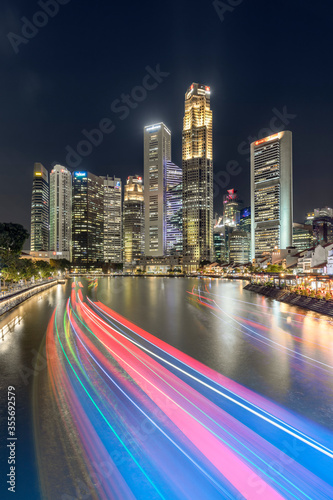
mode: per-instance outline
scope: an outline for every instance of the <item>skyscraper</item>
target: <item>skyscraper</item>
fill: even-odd
[[[238,195],[235,189],[228,190],[226,195],[223,196],[223,223],[225,226],[234,227],[238,226],[240,219],[240,203]]]
[[[72,200],[72,177],[70,172],[64,167],[60,165],[55,165],[50,174],[50,251],[54,253],[54,258],[64,258],[71,261],[71,252]]]
[[[249,263],[250,259],[250,233],[236,228],[230,233],[229,238],[229,262],[233,264],[240,264],[240,265]]]
[[[169,161],[166,163],[165,210],[166,242],[166,255],[182,254],[182,169],[173,163]]]
[[[131,269],[144,253],[144,190],[142,182],[142,177],[136,175],[128,177],[124,190],[123,217],[123,233],[124,245],[123,260],[125,268],[129,268]]]
[[[185,113],[183,122],[182,145],[183,191],[183,242],[184,264],[188,270],[196,269],[201,260],[212,260],[214,255],[213,240],[213,159],[212,132],[212,112],[210,108],[210,87],[194,83],[188,89],[185,95]]]
[[[111,264],[114,263],[122,263],[122,182],[120,178],[105,176],[100,177],[102,178],[104,185],[104,241],[103,245],[104,249],[104,262]]]
[[[48,172],[41,163],[35,163],[34,166],[31,209],[31,251],[49,251],[49,183]]]
[[[275,249],[285,249],[292,244],[293,202],[292,179],[292,132],[284,131],[251,143],[251,257],[256,258],[266,253],[270,253]]]
[[[103,202],[104,188],[103,180],[99,177],[85,171],[76,171],[73,175],[72,206],[72,242],[73,246],[72,253],[74,265],[79,268],[88,268],[91,266],[101,266],[103,261],[103,241],[104,219],[104,206]]]
[[[171,162],[171,133],[164,123],[159,123],[144,127],[144,183],[145,187],[144,191],[145,207],[145,256],[164,256],[166,253],[166,204],[167,162]]]

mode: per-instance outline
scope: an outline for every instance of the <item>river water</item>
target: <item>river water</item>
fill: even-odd
[[[333,319],[274,301],[243,289],[245,283],[237,281],[183,278],[117,277],[89,281],[84,279],[57,286],[31,299],[0,318],[0,330],[6,323],[17,322],[0,342],[1,463],[0,498],[11,498],[7,488],[7,386],[16,387],[16,499],[143,498],[199,498],[264,498],[333,498],[331,446],[333,434]],[[226,461],[240,468],[238,476],[226,468]],[[211,453],[215,446],[221,446],[215,455]]]

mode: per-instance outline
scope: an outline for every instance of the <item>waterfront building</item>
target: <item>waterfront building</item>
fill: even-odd
[[[171,160],[171,132],[163,122],[144,127],[144,182],[145,188],[144,192],[145,208],[145,256],[165,256],[167,247],[166,242],[166,201],[167,165]]]
[[[248,264],[250,261],[250,233],[245,231],[240,230],[236,228],[230,233],[229,238],[229,262],[233,264],[243,265],[244,264]]]
[[[225,226],[234,227],[238,226],[240,221],[240,203],[238,195],[236,189],[231,189],[227,191],[227,194],[223,196],[223,223]]]
[[[251,207],[245,207],[240,211],[240,215],[239,228],[244,231],[251,233]]]
[[[73,175],[72,204],[72,257],[74,266],[77,268],[102,267],[104,254],[103,250],[104,212],[104,184],[103,179],[87,171],[75,171]]]
[[[120,178],[109,176],[101,176],[104,187],[104,193],[103,197],[104,203],[104,239],[103,244],[104,262],[110,264],[122,264],[122,197],[122,182]]]
[[[66,167],[59,165],[55,165],[50,174],[50,255],[57,259],[61,258],[71,260],[72,203],[72,178],[71,174]]]
[[[212,112],[210,108],[210,86],[194,83],[187,90],[185,96],[185,112],[183,122],[182,145],[183,191],[183,251],[185,268],[189,271],[196,270],[200,262],[206,260],[211,261],[214,257],[213,232],[213,154],[212,131]]]
[[[293,246],[300,250],[304,250],[309,248],[313,246],[314,242],[312,226],[305,224],[293,223]]]
[[[314,210],[313,225],[313,231],[315,242],[315,244],[320,245],[318,244],[333,243],[333,209],[328,207],[320,208]]]
[[[136,175],[134,176],[129,176],[124,187],[123,220],[123,232],[124,244],[123,259],[124,267],[131,270],[133,269],[139,259],[143,256],[144,252],[144,189],[141,176]]]
[[[34,163],[32,194],[31,209],[31,240],[30,247],[32,252],[41,251],[49,251],[49,177],[48,172],[44,166],[40,163]]]
[[[275,249],[284,249],[292,245],[293,198],[292,183],[292,132],[285,131],[266,137],[251,144],[251,257],[256,258],[270,254]]]
[[[166,196],[166,255],[178,255],[182,254],[183,241],[182,228],[182,170],[171,162],[167,162],[167,172],[166,176],[167,180],[166,191],[165,198]]]

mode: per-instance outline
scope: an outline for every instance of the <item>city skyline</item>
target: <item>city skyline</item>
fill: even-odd
[[[128,11],[122,5],[110,6],[87,8],[91,5],[83,0],[79,12],[71,2],[62,7],[57,15],[26,44],[21,44],[17,55],[6,36],[0,41],[7,75],[2,82],[2,99],[3,127],[0,160],[5,176],[0,191],[0,209],[4,220],[19,222],[29,228],[29,217],[25,209],[30,197],[25,188],[31,177],[30,165],[37,161],[51,168],[54,163],[66,165],[67,146],[76,150],[79,142],[87,138],[81,131],[91,132],[105,118],[112,120],[116,128],[110,133],[103,133],[103,139],[82,162],[79,168],[98,174],[106,170],[125,181],[128,172],[144,173],[137,168],[142,159],[141,130],[146,124],[164,121],[173,133],[174,163],[181,164],[182,92],[193,81],[207,81],[211,87],[214,113],[216,120],[214,130],[214,175],[217,182],[217,199],[225,188],[234,186],[244,194],[250,177],[248,154],[250,138],[269,135],[268,128],[279,127],[293,131],[295,157],[294,172],[299,188],[295,194],[295,220],[314,206],[332,205],[327,179],[330,175],[330,112],[332,98],[329,87],[331,69],[326,65],[330,52],[325,30],[332,7],[326,4],[319,10],[312,4],[303,2],[301,7],[285,1],[280,3],[274,19],[267,16],[265,2],[258,1],[255,9],[245,1],[225,14],[223,23],[212,3],[201,8],[199,17],[191,10],[185,14],[184,7],[170,1],[160,27],[175,28],[171,43],[165,39],[152,48],[150,43],[152,12],[147,3],[147,18],[138,15],[141,7],[134,5]],[[20,33],[22,15],[30,19],[38,8],[37,3],[29,5],[19,0],[11,3],[5,0],[2,5],[3,33]],[[125,44],[125,33],[120,24],[111,31],[105,27],[120,14],[137,40],[137,46],[133,50]],[[100,38],[86,40],[73,36],[69,27],[77,23],[84,29],[93,29],[101,22]],[[146,94],[138,92],[132,108],[121,103],[122,95],[130,95],[148,77]],[[181,54],[182,39],[191,39],[192,49],[185,59]],[[228,175],[227,162],[238,162],[237,175]],[[294,42],[295,33],[303,44],[302,53]],[[110,106],[116,101],[114,108],[126,107],[129,111],[113,112]],[[15,187],[5,188],[3,184],[13,186],[14,170],[19,180]],[[158,81],[151,75],[157,68],[162,75]],[[193,32],[203,29],[200,39],[193,38]],[[61,31],[63,43],[52,43]],[[272,37],[278,25],[283,36]],[[110,125],[103,121],[103,130],[112,130]],[[131,136],[131,148],[126,148],[127,138]],[[85,69],[90,66],[93,70],[89,77]],[[310,28],[313,35],[311,42],[307,34]],[[311,193],[314,197],[310,207],[308,201]],[[250,200],[244,196],[244,203],[248,206]],[[266,36],[266,43],[262,44],[262,36]],[[244,86],[244,73],[248,77]],[[235,25],[243,28],[234,31]]]

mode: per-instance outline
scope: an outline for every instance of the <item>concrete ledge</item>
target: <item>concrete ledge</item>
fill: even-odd
[[[313,298],[292,293],[282,289],[279,289],[267,286],[253,284],[249,284],[244,287],[244,289],[255,292],[278,301],[286,303],[307,309],[323,314],[330,316],[333,316],[333,301],[330,300],[328,301],[321,299]]]

